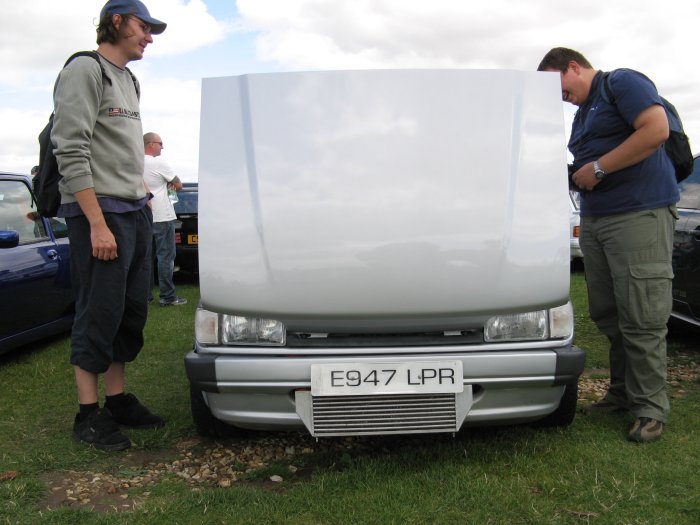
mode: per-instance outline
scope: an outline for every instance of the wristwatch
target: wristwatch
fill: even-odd
[[[596,179],[601,180],[606,176],[606,172],[600,168],[600,167],[597,160],[595,161],[594,162],[594,172]]]

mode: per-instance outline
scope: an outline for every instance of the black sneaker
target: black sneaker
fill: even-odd
[[[164,427],[165,422],[162,418],[152,413],[144,406],[143,406],[133,394],[124,394],[123,400],[117,404],[110,404],[108,408],[112,411],[113,418],[118,424],[133,428],[142,429],[152,429]]]
[[[95,410],[81,420],[78,413],[74,420],[73,435],[74,439],[91,445],[98,449],[118,451],[128,449],[131,445],[129,438],[120,432],[117,424],[113,418],[111,412],[106,408],[100,408]]]
[[[159,302],[160,306],[175,306],[184,305],[188,303],[187,299],[182,297],[177,296],[173,299],[168,301],[160,300]]]

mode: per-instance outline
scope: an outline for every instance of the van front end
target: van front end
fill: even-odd
[[[572,344],[573,328],[570,304],[561,307],[527,314],[489,318],[482,327],[415,333],[320,333],[288,331],[279,323],[268,319],[248,318],[248,326],[241,316],[215,314],[199,308],[197,316],[197,338],[195,349],[186,356],[185,365],[192,390],[194,419],[199,431],[224,436],[238,429],[281,430],[307,429],[315,437],[378,434],[456,432],[463,426],[538,422],[543,425],[568,425],[573,419],[576,407],[578,378],[584,369],[585,354]]]
[[[196,347],[184,360],[191,385],[193,417],[201,433],[227,434],[234,429],[306,429],[315,436],[333,436],[457,431],[464,426],[538,421],[544,425],[568,425],[574,416],[578,378],[584,367],[584,353],[573,345],[573,315],[569,300],[570,266],[569,203],[563,110],[557,73],[454,69],[341,71],[257,74],[203,80],[199,180],[199,260],[201,304],[196,316]]]

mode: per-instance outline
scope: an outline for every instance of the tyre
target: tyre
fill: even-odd
[[[562,427],[567,427],[573,422],[576,411],[578,395],[578,381],[571,383],[565,385],[565,389],[558,407],[556,410],[544,418],[533,423],[532,426],[539,428]]]
[[[227,424],[213,416],[203,397],[203,392],[190,385],[190,398],[192,419],[196,429],[197,433],[204,436],[218,438],[227,438],[240,436],[244,434],[244,430]]]

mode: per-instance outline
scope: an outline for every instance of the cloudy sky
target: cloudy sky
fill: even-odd
[[[144,60],[129,65],[142,84],[142,115],[144,130],[160,132],[165,144],[164,156],[185,181],[197,179],[200,90],[201,78],[264,72],[336,69],[386,68],[424,68],[535,69],[543,55],[553,46],[565,46],[580,50],[596,68],[607,70],[623,66],[641,70],[653,79],[661,93],[674,102],[681,114],[695,151],[700,150],[700,105],[692,98],[700,86],[700,70],[697,66],[698,39],[695,28],[700,17],[700,3],[687,0],[670,0],[663,5],[651,0],[591,0],[573,3],[555,0],[149,0],[145,2],[153,16],[168,23],[168,29],[147,48]],[[100,0],[24,0],[20,2],[4,2],[0,24],[0,171],[27,173],[38,160],[37,136],[52,110],[52,90],[55,77],[67,57],[75,51],[95,48],[95,21],[104,2]],[[569,106],[564,115],[568,122],[574,109]]]

